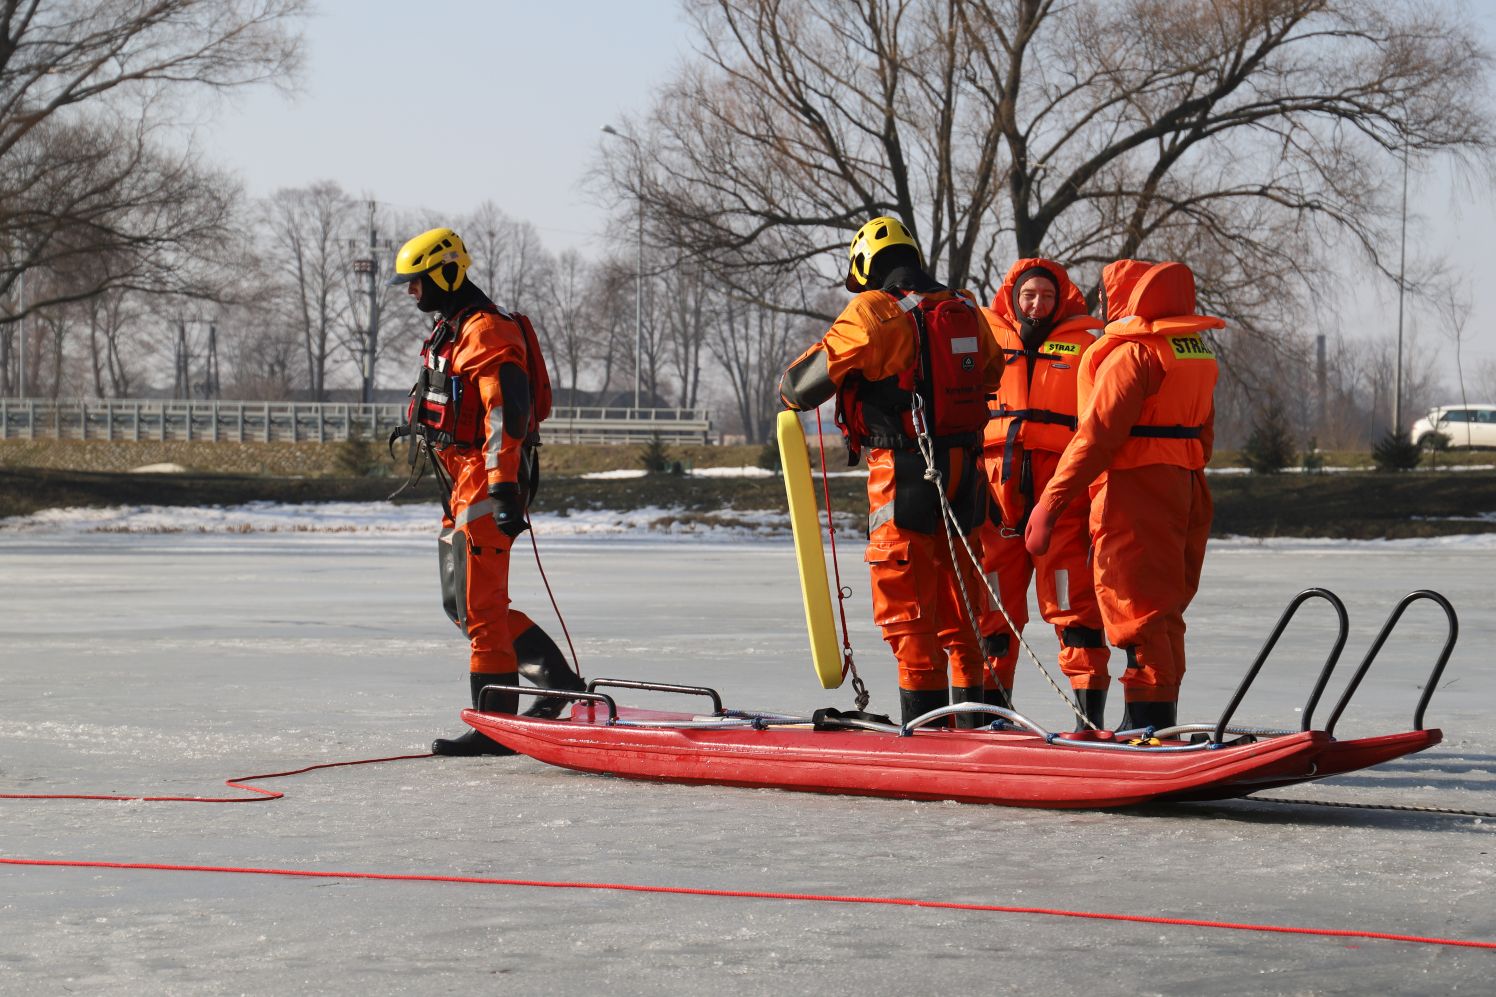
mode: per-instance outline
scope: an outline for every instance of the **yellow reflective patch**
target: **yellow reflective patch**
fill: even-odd
[[[1051,341],[1045,343],[1041,349],[1040,353],[1059,355],[1079,355],[1080,349],[1078,344],[1056,341]]]
[[[1175,336],[1168,339],[1176,358],[1183,360],[1193,360],[1214,359],[1214,354],[1201,336]]]

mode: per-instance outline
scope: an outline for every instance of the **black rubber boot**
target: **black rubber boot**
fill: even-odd
[[[1004,687],[996,687],[982,690],[987,704],[1013,710],[1011,690]],[[989,722],[996,717],[989,717]]]
[[[910,690],[900,687],[901,723],[906,723],[932,710],[949,705],[948,691],[942,690]],[[948,727],[947,718],[942,718],[927,725],[929,727]]]
[[[584,680],[574,672],[566,658],[548,634],[538,626],[531,626],[514,639],[514,650],[518,661],[519,675],[537,687],[569,691],[584,691],[586,687]],[[553,720],[560,715],[569,701],[559,698],[538,698],[522,715]]]
[[[511,755],[517,753],[471,728],[463,735],[453,738],[439,738],[433,741],[431,749],[433,754],[448,756]],[[507,685],[518,685],[518,673],[470,673],[470,687],[473,706],[478,709],[482,687],[490,684]],[[496,693],[491,695],[481,705],[489,712],[516,713],[518,704],[518,695],[510,693]]]
[[[1124,714],[1118,730],[1130,730],[1149,727],[1159,730],[1176,725],[1177,703],[1172,701],[1130,701],[1125,704]]]
[[[951,691],[951,705],[967,702],[976,703],[984,703],[984,689],[980,686],[972,687],[954,686]],[[959,729],[974,729],[987,726],[993,718],[987,714],[976,712],[969,712],[955,715],[955,727]]]
[[[1078,689],[1074,690],[1075,701],[1080,710],[1084,713],[1087,721],[1098,729],[1106,729],[1104,718],[1108,694],[1108,689]],[[1078,732],[1088,729],[1085,724],[1078,721],[1075,730]]]

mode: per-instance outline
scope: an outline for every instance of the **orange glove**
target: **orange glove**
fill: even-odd
[[[1050,546],[1055,521],[1058,517],[1058,512],[1043,504],[1039,504],[1031,511],[1024,535],[1025,548],[1031,556],[1040,556],[1046,554]]]

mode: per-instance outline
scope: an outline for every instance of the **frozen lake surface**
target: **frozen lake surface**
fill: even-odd
[[[1241,801],[1103,812],[1054,812],[629,782],[557,770],[526,759],[419,759],[321,771],[263,783],[286,798],[244,805],[1,799],[0,858],[481,877],[920,899],[1496,941],[1496,820]],[[1373,993],[1489,992],[1496,951],[1456,947],[1012,913],[489,885],[0,865],[0,993],[704,993],[858,992]],[[0,528],[0,792],[236,796],[224,778],[424,751],[434,735],[456,733],[466,688],[464,643],[439,610],[431,532],[341,524],[324,531],[234,524],[218,513],[205,532],[139,533],[113,518],[95,533],[81,515]],[[1190,621],[1191,664],[1181,707],[1184,720],[1214,719],[1289,597],[1311,583],[1337,591],[1352,613],[1343,678],[1402,593],[1424,586],[1444,592],[1461,612],[1462,638],[1427,715],[1446,743],[1382,767],[1271,795],[1496,811],[1495,677],[1487,659],[1496,627],[1488,540],[1412,544],[1216,543]],[[547,523],[541,549],[586,674],[716,686],[731,707],[800,711],[851,704],[851,690],[820,691],[807,662],[792,556],[783,540],[642,539],[640,530],[558,538]],[[1405,729],[1443,636],[1443,617],[1427,603],[1412,609],[1340,725],[1344,736]],[[1332,638],[1326,611],[1309,605],[1239,713],[1239,720],[1291,727]],[[853,640],[877,710],[896,710],[892,660],[869,623],[860,545],[848,541],[841,564],[853,590]],[[515,557],[515,602],[561,640],[525,543]],[[1067,712],[1028,664],[1019,664],[1018,707],[1059,728]],[[1029,627],[1042,657],[1054,656],[1048,628]]]

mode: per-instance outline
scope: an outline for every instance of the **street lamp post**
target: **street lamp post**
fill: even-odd
[[[1408,163],[1408,146],[1405,138],[1403,153],[1403,172],[1400,258],[1398,276],[1398,320],[1392,432],[1395,434],[1401,431],[1403,332],[1407,219]]]
[[[642,195],[636,195],[638,210],[638,233],[636,255],[636,328],[634,407],[636,411],[640,408],[640,374],[642,363],[642,274],[643,232],[644,208]],[[622,139],[634,145],[636,151],[643,155],[639,141],[630,135],[620,132],[610,125],[604,124],[601,129],[603,133]]]

